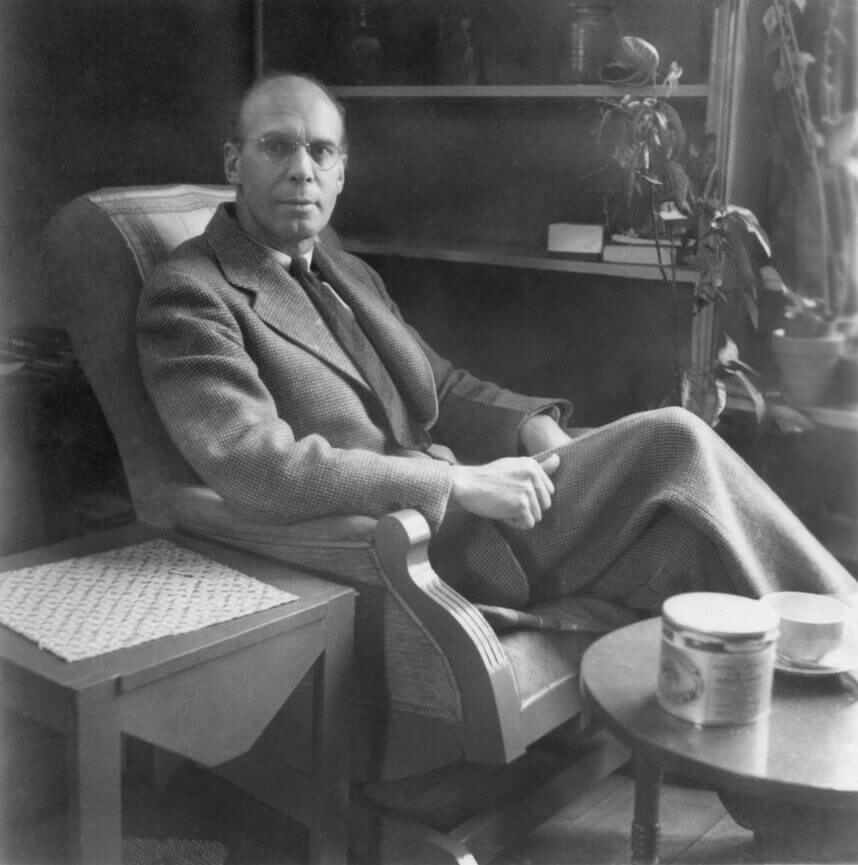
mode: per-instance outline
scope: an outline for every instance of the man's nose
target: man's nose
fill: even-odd
[[[310,182],[314,177],[313,162],[306,146],[299,142],[295,147],[287,162],[288,175],[290,179],[298,183]]]

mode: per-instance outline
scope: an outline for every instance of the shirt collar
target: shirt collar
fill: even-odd
[[[263,243],[242,229],[246,237],[269,252],[281,266],[288,270],[291,264],[292,258],[288,254]],[[301,255],[305,260],[308,270],[310,269],[313,255],[313,247],[308,252]]]
[[[287,270],[289,269],[292,259],[288,254],[279,250],[263,245],[278,262],[282,266]],[[301,256],[305,260],[308,270],[310,269],[313,255],[313,249]]]

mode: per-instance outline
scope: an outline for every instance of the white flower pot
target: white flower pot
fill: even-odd
[[[845,340],[844,334],[838,333],[823,337],[809,338],[786,336],[783,329],[773,331],[772,346],[786,396],[794,404],[800,406],[812,406],[820,403],[833,372],[843,351]]]

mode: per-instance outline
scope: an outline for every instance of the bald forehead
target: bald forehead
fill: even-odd
[[[268,122],[278,116],[315,117],[324,119],[325,124],[334,124],[331,128],[338,131],[337,139],[342,138],[343,130],[342,118],[337,108],[324,91],[314,83],[297,76],[282,76],[264,82],[249,93],[241,109],[240,116],[241,126],[245,133],[252,132],[255,125]]]

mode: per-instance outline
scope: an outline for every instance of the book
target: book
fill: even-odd
[[[658,247],[652,245],[617,243],[609,243],[604,245],[602,252],[602,260],[606,262],[656,265],[660,263],[665,266],[670,266],[672,253],[669,245]],[[677,260],[677,265],[681,264]]]
[[[548,252],[563,253],[582,258],[590,258],[597,261],[602,251],[604,243],[604,227],[599,224],[551,223],[548,229]]]
[[[640,246],[655,246],[655,239],[651,237],[642,237],[630,234],[615,233],[610,236],[610,243]],[[682,240],[678,236],[671,239],[661,237],[659,240],[659,245],[665,247],[671,246],[677,247],[681,246]]]

